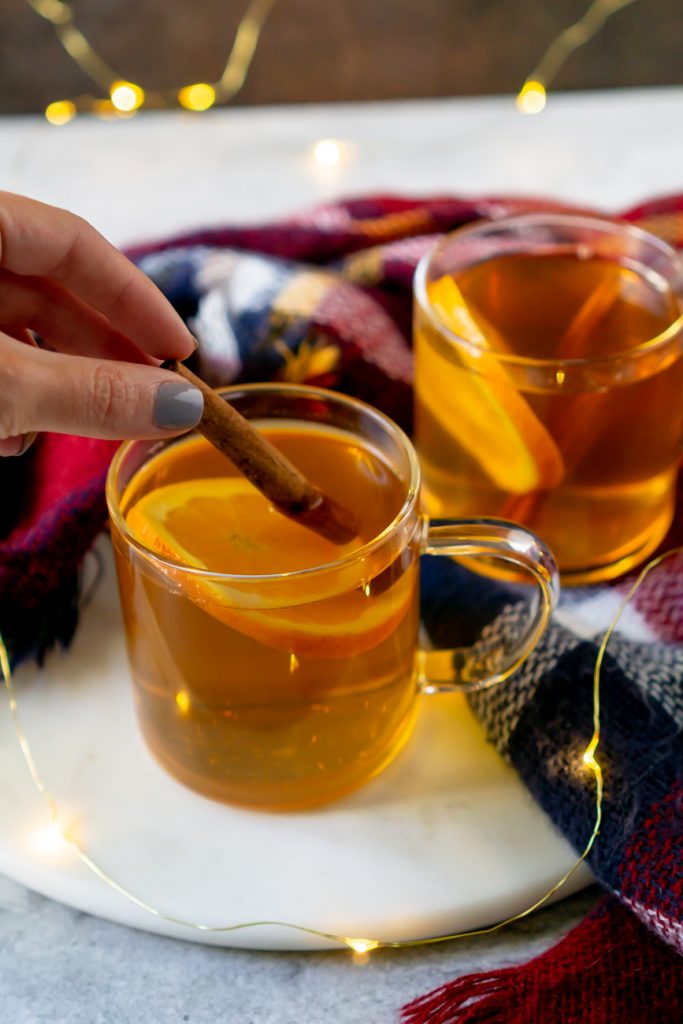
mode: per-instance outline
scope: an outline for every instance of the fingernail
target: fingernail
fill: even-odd
[[[183,382],[168,381],[159,385],[155,402],[154,415],[155,425],[163,429],[174,430],[188,429],[197,425],[202,416],[204,401],[202,393],[196,388]]]
[[[0,445],[0,456],[5,457],[20,457],[29,449],[35,440],[37,435],[35,432],[31,432],[4,439]]]
[[[38,433],[32,432],[24,435],[23,442],[20,449],[17,453],[17,456],[21,456],[29,449],[36,439]]]

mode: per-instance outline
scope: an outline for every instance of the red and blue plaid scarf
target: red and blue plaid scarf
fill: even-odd
[[[604,822],[588,863],[611,898],[555,949],[524,967],[462,979],[411,1005],[404,1013],[410,1022],[487,1021],[602,1021],[679,1018],[683,1013],[674,949],[683,952],[683,757],[683,557],[670,559],[641,586],[619,631],[609,643],[602,673],[602,757],[605,781]],[[411,285],[415,265],[435,236],[473,220],[535,210],[569,209],[561,204],[500,197],[469,201],[448,197],[417,199],[369,197],[320,207],[286,221],[255,227],[209,229],[131,250],[129,254],[162,289],[200,339],[195,368],[214,386],[237,380],[287,379],[331,386],[370,401],[410,430],[412,402]],[[78,618],[78,572],[84,555],[106,522],[102,485],[114,444],[48,434],[24,458],[0,463],[0,627],[16,660],[31,653],[40,659],[54,642],[69,642]],[[625,582],[569,592],[537,650],[507,686],[477,694],[471,701],[491,741],[514,766],[537,801],[577,850],[582,850],[594,822],[594,790],[576,771],[576,758],[592,733],[592,680],[599,639],[625,589]],[[519,610],[513,592],[464,572],[446,560],[425,560],[422,582],[424,623],[435,641],[453,647],[458,623],[484,610],[496,630],[512,625]],[[669,197],[621,214],[683,248],[683,197]],[[683,494],[665,548],[683,541]]]

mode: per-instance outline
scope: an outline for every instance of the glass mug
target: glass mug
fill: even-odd
[[[414,449],[405,434],[379,411],[351,398],[309,386],[260,385],[226,388],[221,392],[239,411],[267,433],[323,489],[352,508],[360,519],[362,540],[332,559],[298,568],[290,550],[275,550],[273,571],[239,574],[209,571],[147,545],[131,528],[132,510],[149,485],[178,480],[193,493],[211,486],[193,477],[234,473],[231,465],[198,435],[164,441],[125,442],[113,459],[107,482],[107,498],[137,711],[142,731],[153,756],[177,779],[209,797],[253,808],[285,810],[304,808],[338,798],[367,782],[391,761],[407,740],[416,714],[418,693],[476,689],[501,682],[518,667],[538,641],[557,599],[557,573],[551,553],[532,533],[507,523],[479,519],[430,525],[419,509],[420,471]],[[418,558],[424,552],[446,556],[499,558],[528,574],[536,585],[529,615],[517,637],[502,638],[498,650],[484,644],[447,653],[419,650]],[[304,551],[328,543],[305,530]],[[259,527],[253,514],[251,532],[258,539]],[[237,489],[252,487],[238,476]],[[282,530],[295,529],[282,517]]]
[[[518,522],[536,532],[554,552],[563,583],[589,583],[621,574],[656,549],[671,523],[683,427],[683,265],[673,248],[636,227],[595,218],[546,213],[512,217],[462,229],[440,240],[419,264],[415,277],[415,442],[422,466],[424,505],[433,516],[497,516]]]

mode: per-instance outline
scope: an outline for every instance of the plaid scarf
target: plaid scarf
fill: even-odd
[[[683,723],[683,556],[668,560],[642,584],[607,649],[601,677],[602,720],[601,759],[605,776],[604,823],[588,862],[610,897],[556,948],[524,966],[461,979],[411,1004],[403,1013],[410,1024],[462,1021],[600,1021],[679,1018],[683,1000],[674,982],[683,946],[683,875],[681,854],[683,782],[680,730]],[[129,254],[166,294],[200,340],[194,368],[214,386],[234,381],[277,379],[315,383],[349,392],[381,408],[407,429],[411,428],[411,282],[416,263],[438,234],[474,220],[530,211],[571,209],[563,204],[501,197],[482,199],[369,197],[319,207],[287,221],[255,227],[210,229],[130,250]],[[113,444],[47,434],[25,458],[0,463],[0,626],[15,659],[42,655],[55,642],[68,643],[78,622],[78,566],[105,521],[103,483]],[[592,731],[592,681],[599,640],[625,590],[623,582],[568,592],[539,646],[508,685],[476,694],[470,700],[490,740],[515,768],[537,801],[577,850],[582,850],[594,823],[594,789],[579,760]],[[436,643],[454,647],[459,623],[484,613],[493,633],[514,627],[521,610],[512,590],[464,572],[446,559],[423,559],[423,622]],[[683,248],[683,195],[648,203],[621,214]],[[683,493],[665,549],[683,540]]]

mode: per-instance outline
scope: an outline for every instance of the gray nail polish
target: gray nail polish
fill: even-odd
[[[197,424],[201,418],[203,411],[204,399],[199,389],[185,383],[169,381],[159,385],[154,408],[154,418],[156,426],[170,430],[181,430],[191,428]]]

